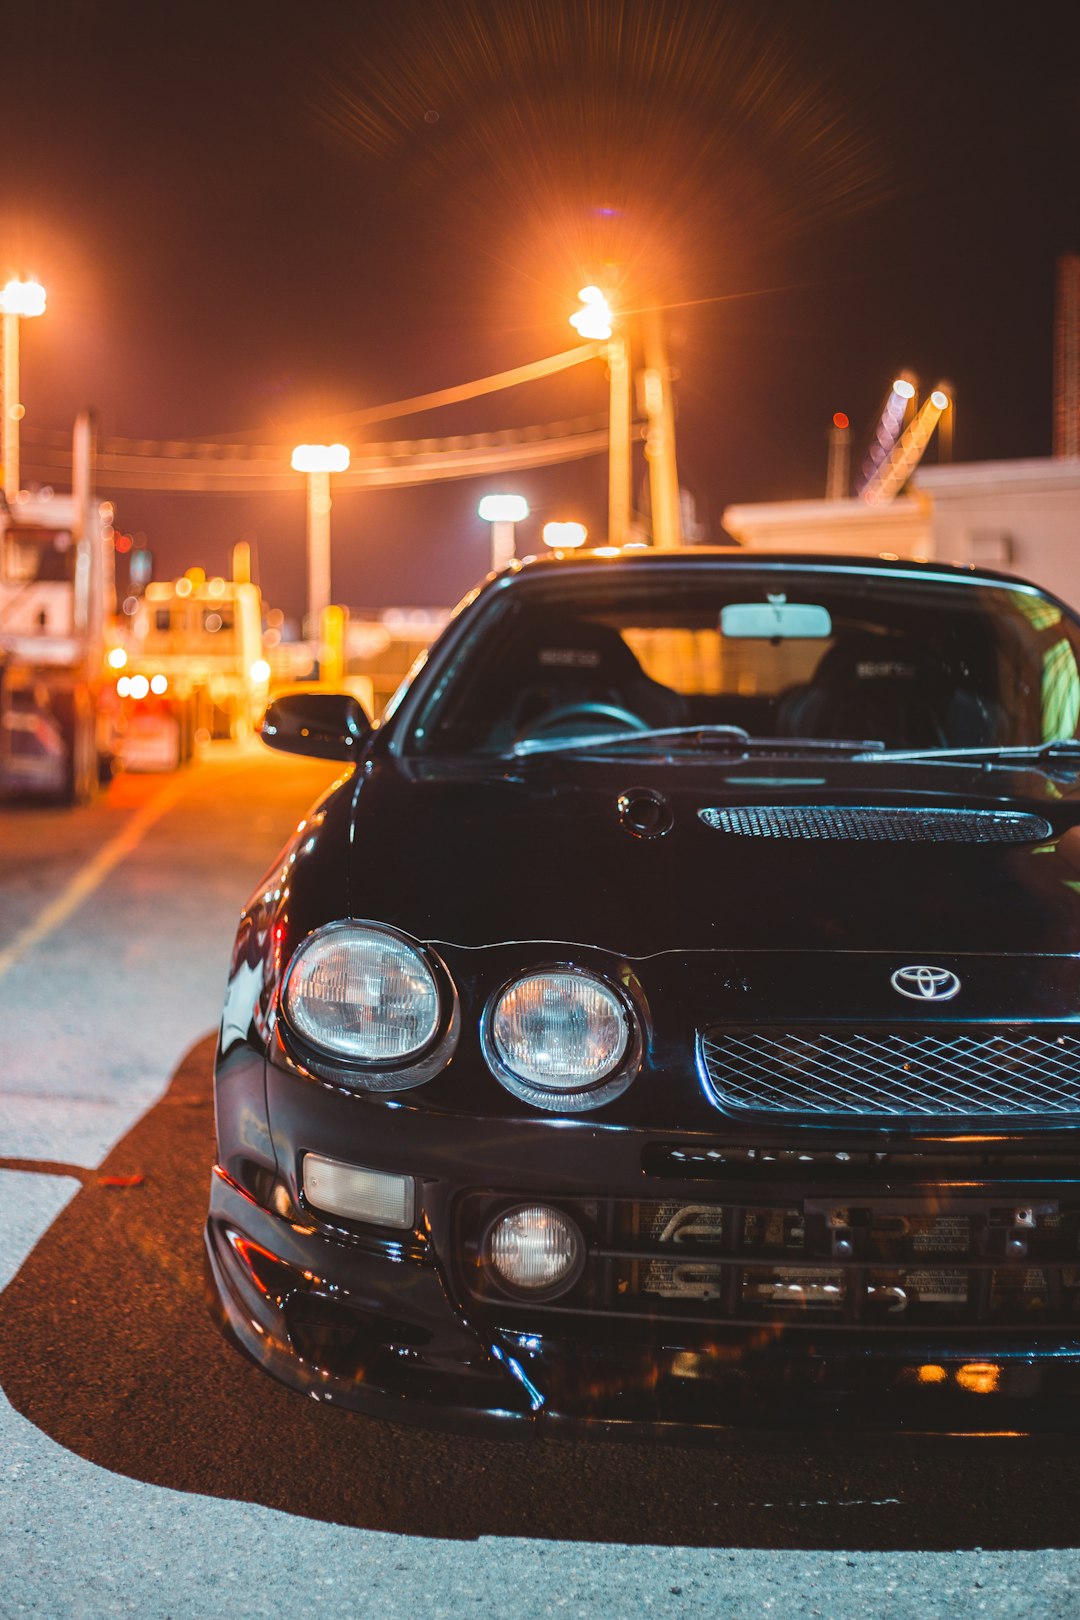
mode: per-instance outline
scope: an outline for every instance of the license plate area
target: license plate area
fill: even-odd
[[[923,1198],[811,1198],[785,1206],[655,1205],[653,1218],[639,1222],[635,1236],[649,1243],[654,1257],[619,1269],[619,1293],[651,1298],[664,1311],[688,1310],[730,1321],[798,1321],[836,1326],[859,1324],[887,1328],[944,1327],[985,1323],[1019,1325],[1080,1322],[1080,1211],[1050,1199],[958,1198],[954,1195]]]
[[[809,1198],[802,1205],[807,1253],[819,1258],[856,1263],[904,1264],[925,1267],[928,1263],[968,1260],[1018,1262],[1036,1256],[1061,1257],[1062,1217],[1058,1201],[988,1198],[964,1200],[928,1199],[916,1205],[909,1200],[879,1199]]]
[[[805,1199],[800,1214],[804,1264],[743,1267],[739,1292],[741,1311],[758,1316],[805,1316],[900,1326],[961,1324],[972,1321],[1043,1321],[1055,1316],[1075,1320],[1080,1306],[1080,1264],[1062,1267],[1061,1259],[1080,1260],[1076,1229],[1066,1234],[1057,1200],[1004,1201],[1000,1199],[923,1202],[868,1198],[853,1200]],[[791,1234],[793,1212],[788,1212],[786,1231]]]

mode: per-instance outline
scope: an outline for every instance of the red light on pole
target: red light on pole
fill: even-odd
[[[829,443],[825,499],[830,500],[841,500],[849,495],[849,467],[850,425],[848,416],[842,412],[835,412],[827,439]]]

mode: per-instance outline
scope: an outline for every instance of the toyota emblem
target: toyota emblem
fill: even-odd
[[[926,965],[911,965],[896,970],[891,976],[892,987],[900,994],[908,998],[920,1001],[946,1001],[956,996],[961,987],[959,978],[951,971]]]

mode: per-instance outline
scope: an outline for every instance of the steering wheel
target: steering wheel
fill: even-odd
[[[569,736],[594,734],[602,735],[608,730],[625,730],[629,732],[642,732],[650,729],[648,723],[631,711],[619,705],[593,701],[560,705],[530,723],[523,734],[523,738],[534,739],[562,734]]]

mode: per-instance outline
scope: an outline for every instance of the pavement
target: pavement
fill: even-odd
[[[410,1431],[310,1403],[273,1383],[220,1339],[202,1308],[200,1233],[212,1147],[210,1061],[229,945],[240,904],[330,770],[225,747],[183,777],[122,781],[103,804],[70,813],[6,809],[0,815],[0,1427],[0,1618],[139,1615],[154,1620],[231,1616],[501,1617],[638,1615],[962,1617],[984,1615],[1072,1620],[1080,1614],[1080,1460],[1011,1443],[856,1450],[774,1445],[759,1454],[630,1445],[474,1441]]]

